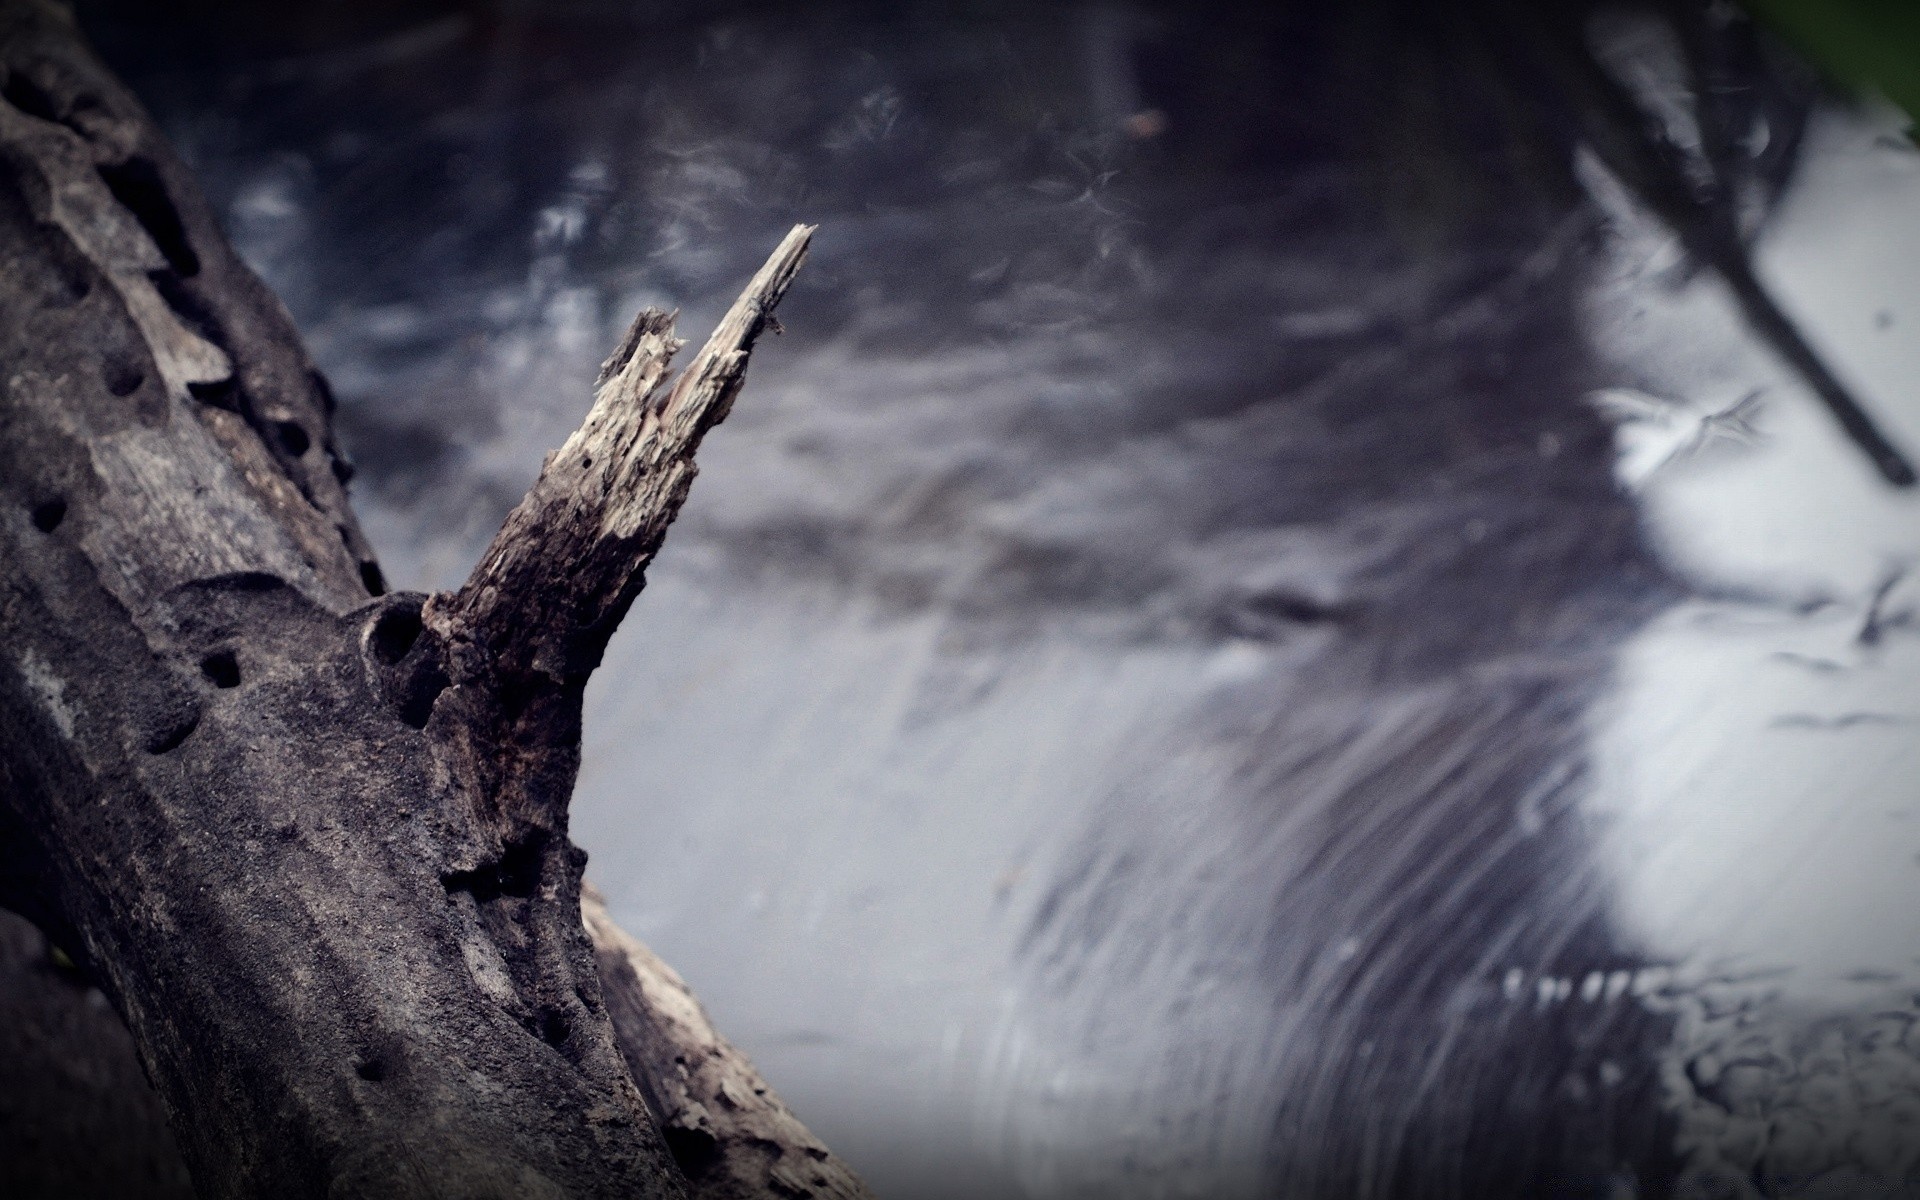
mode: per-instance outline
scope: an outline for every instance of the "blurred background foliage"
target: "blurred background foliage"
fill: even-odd
[[[1920,113],[1920,7],[1911,0],[1747,0],[1748,5],[1761,20],[1838,80],[1851,88],[1877,91],[1912,117]]]

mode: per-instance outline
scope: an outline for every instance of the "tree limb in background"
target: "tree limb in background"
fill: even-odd
[[[1563,95],[1593,152],[1649,210],[1672,230],[1691,257],[1722,276],[1752,330],[1802,378],[1885,480],[1896,487],[1913,487],[1917,474],[1904,452],[1897,448],[1760,281],[1738,223],[1734,188],[1717,173],[1704,188],[1689,174],[1687,159],[1655,116],[1643,110],[1626,88],[1609,75],[1583,43],[1580,26],[1554,22],[1532,5],[1503,2],[1500,10]],[[1733,130],[1715,130],[1704,138],[1708,149],[1735,136]],[[1713,107],[1705,104],[1699,109],[1703,122],[1712,121]]]

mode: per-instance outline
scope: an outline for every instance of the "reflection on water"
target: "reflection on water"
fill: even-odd
[[[1726,333],[1725,300],[1707,280],[1675,290],[1650,289],[1629,274],[1594,297],[1601,343],[1679,397],[1756,397],[1737,435],[1711,437],[1641,481],[1637,489],[1663,560],[1696,590],[1621,649],[1617,691],[1594,712],[1596,784],[1590,803],[1607,831],[1602,851],[1618,881],[1614,923],[1654,956],[1677,966],[1652,1001],[1679,1017],[1666,1075],[1668,1100],[1680,1111],[1689,1182],[1713,1194],[1905,1195],[1920,1145],[1920,1004],[1914,986],[1920,970],[1920,643],[1912,572],[1920,562],[1920,498],[1877,486],[1796,385],[1761,354]],[[1816,336],[1879,401],[1881,414],[1909,445],[1920,441],[1920,349],[1900,331],[1920,310],[1920,161],[1887,118],[1829,119],[1819,126],[1800,182],[1764,246],[1762,267]],[[1626,222],[1621,260],[1642,262],[1657,240]],[[1619,432],[1624,447],[1645,437],[1632,419]]]
[[[1278,34],[1186,19],[1171,7],[790,16],[759,9],[642,28],[617,5],[431,7],[407,19],[176,71],[103,16],[103,33],[207,178],[236,241],[288,300],[334,383],[368,528],[400,586],[450,585],[585,406],[595,364],[638,304],[681,304],[698,335],[791,219],[822,222],[816,249],[730,423],[707,444],[695,497],[593,686],[575,831],[620,919],[671,959],[799,1111],[889,1196],[1396,1196],[1802,1194],[1904,1179],[1913,927],[1911,612],[1914,500],[1888,492],[1596,170],[1542,177],[1510,143],[1474,71],[1441,72],[1394,154],[1348,134],[1340,22],[1304,17]],[[1920,193],[1920,157],[1835,117],[1769,240],[1764,266],[1911,446],[1920,440],[1905,322],[1920,319],[1902,225]]]

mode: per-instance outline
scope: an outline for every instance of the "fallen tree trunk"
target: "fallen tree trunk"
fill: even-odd
[[[550,461],[467,585],[448,596],[390,595],[349,507],[325,389],[280,305],[224,244],[204,203],[137,104],[86,51],[66,9],[47,0],[0,0],[0,629],[0,903],[31,918],[97,982],[127,1025],[200,1196],[674,1196],[686,1182],[656,1124],[663,1121],[702,1195],[860,1194],[859,1184],[775,1101],[661,968],[590,907],[598,954],[581,921],[581,853],[567,838],[566,807],[578,765],[581,692],[692,481],[692,453],[738,392],[750,349],[804,256],[810,230],[797,227],[671,387],[672,319],[644,312],[608,366],[588,421]]]

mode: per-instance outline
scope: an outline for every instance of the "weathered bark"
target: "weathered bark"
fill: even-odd
[[[130,1038],[104,998],[26,923],[0,911],[0,1194],[20,1200],[192,1196],[160,1103],[141,1072]],[[715,1030],[692,992],[668,965],[612,922],[598,893],[586,887],[582,914],[595,949],[599,976],[620,1049],[696,1199],[737,1200],[814,1196],[835,1200],[860,1200],[872,1194],[790,1111],[743,1055]]]
[[[771,1196],[816,1196],[828,1200],[862,1200],[871,1196],[862,1182],[813,1135],[761,1078],[743,1054],[718,1033],[690,989],[668,965],[611,921],[599,896],[588,887],[583,911],[599,960],[601,982],[622,1051],[694,1192],[702,1200],[751,1200]]]
[[[665,317],[642,314],[583,431],[555,458],[468,586],[449,598],[388,594],[348,506],[328,423],[330,401],[284,310],[224,245],[204,204],[137,104],[83,48],[67,10],[45,0],[0,0],[0,676],[0,903],[32,918],[93,977],[124,1019],[201,1196],[672,1196],[684,1185],[636,1087],[621,1049],[649,1032],[616,1037],[580,912],[581,854],[566,837],[584,683],[685,492],[700,435],[725,414],[752,342],[805,250],[797,230],[661,407],[651,401],[674,343]],[[640,1004],[631,1020],[672,1022]]]

